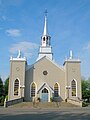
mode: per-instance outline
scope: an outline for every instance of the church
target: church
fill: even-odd
[[[70,57],[66,59],[65,60],[62,66],[59,65],[54,61],[53,56],[51,42],[51,37],[48,32],[47,15],[45,15],[44,27],[44,31],[42,36],[41,39],[41,44],[39,49],[38,56],[34,64],[30,65],[27,64],[27,62],[26,58],[21,56],[20,49],[16,58],[11,57],[10,60],[10,75],[9,84],[8,101],[17,99],[22,98],[25,100],[23,101],[30,101],[30,102],[34,101],[35,98],[39,99],[42,102],[50,102],[51,100],[54,101],[62,101],[71,100],[75,101],[77,100],[81,100],[82,96],[81,91],[81,71],[80,66],[81,62],[80,59],[77,59],[73,58],[72,51],[70,51]]]

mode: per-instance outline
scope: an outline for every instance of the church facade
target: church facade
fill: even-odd
[[[78,59],[74,59],[72,55],[72,51],[70,51],[70,58],[65,60],[63,66],[59,66],[53,59],[53,56],[51,44],[51,38],[49,34],[48,34],[47,15],[45,15],[44,31],[42,36],[41,39],[41,43],[38,55],[38,57],[34,64],[30,65],[27,64],[27,61],[25,57],[23,58],[21,57],[20,50],[17,57],[15,58],[11,57],[10,60],[10,73],[9,88],[8,99],[9,101],[12,100],[24,97],[24,101],[33,101],[35,98],[39,98],[41,102],[50,102],[52,98],[53,101],[64,101],[67,99],[72,99],[74,100],[81,99],[82,96],[81,91],[81,74],[80,65],[81,61]]]

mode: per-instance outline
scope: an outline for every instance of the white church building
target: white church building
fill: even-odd
[[[39,98],[41,102],[50,102],[51,99],[53,99],[53,101],[64,101],[68,99],[75,100],[79,100],[82,98],[81,89],[81,76],[80,63],[81,63],[80,59],[74,59],[72,55],[72,51],[70,51],[70,57],[65,60],[62,66],[58,65],[53,59],[53,56],[51,42],[51,38],[48,32],[47,15],[45,15],[44,31],[42,36],[41,39],[41,44],[39,50],[38,57],[35,62],[34,64],[30,65],[27,64],[27,61],[25,57],[23,58],[20,53],[20,50],[17,57],[15,58],[11,57],[10,60],[10,70],[9,89],[8,98],[9,102],[11,100],[22,98],[24,98],[24,101],[33,101],[35,98]]]

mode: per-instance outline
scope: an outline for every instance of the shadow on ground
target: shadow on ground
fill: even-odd
[[[90,114],[82,113],[69,113],[65,112],[67,113],[60,111],[56,112],[52,112],[40,113],[40,111],[38,112],[31,113],[25,114],[18,114],[14,115],[16,114],[12,115],[14,114],[10,115],[6,114],[1,114],[0,116],[0,120],[90,120]]]

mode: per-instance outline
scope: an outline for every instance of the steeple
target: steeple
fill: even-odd
[[[49,36],[48,29],[47,16],[47,11],[45,11],[45,17],[44,30],[42,37],[41,36],[42,40],[41,45],[44,46],[50,46],[50,41],[51,37]]]
[[[41,38],[41,43],[39,53],[37,61],[38,60],[42,58],[42,57],[46,56],[52,60],[53,58],[52,50],[51,45],[51,41],[50,43],[51,37],[49,35],[48,30],[47,17],[47,9],[45,12],[45,19],[44,26],[44,30],[43,34]]]
[[[45,20],[44,27],[44,31],[43,35],[45,36],[46,34],[48,37],[48,31],[47,18],[47,11],[45,11]]]

